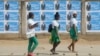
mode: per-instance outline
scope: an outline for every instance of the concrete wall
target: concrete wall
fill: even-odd
[[[25,14],[26,16],[25,2],[24,0],[19,0],[21,3],[20,7],[21,6],[20,12],[21,16],[20,23],[20,29],[19,33],[0,33],[0,39],[26,39],[26,32],[25,34],[26,30],[26,19]],[[81,26],[82,24],[81,28],[81,32],[79,33],[79,37],[82,38],[89,40],[100,40],[100,33],[92,33],[94,32],[88,33],[86,31],[86,25],[85,20],[86,22],[85,15],[85,0],[82,0],[82,21]],[[48,33],[40,33],[42,34],[38,33],[37,34],[38,38],[49,38],[50,36],[50,34]],[[66,39],[70,37],[68,33],[60,33],[60,37],[63,39]],[[7,0],[5,0],[5,1],[6,1]],[[27,1],[28,1],[29,0],[27,0]],[[69,0],[69,1],[70,1],[71,0]],[[86,0],[86,1],[87,1],[88,0]]]

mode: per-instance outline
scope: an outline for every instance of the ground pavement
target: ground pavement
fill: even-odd
[[[50,48],[51,50],[52,46],[53,45],[49,44],[49,40],[47,39],[39,39],[39,44],[37,48],[34,53],[35,53],[35,56],[100,56],[100,41],[89,41],[82,39],[80,39],[76,45],[76,46],[75,50],[78,52],[74,53],[73,53],[67,49],[68,45],[72,42],[71,41],[70,39],[61,40],[61,42],[59,46],[58,46],[56,50],[59,54],[57,55],[52,55],[50,52]],[[27,52],[27,50],[28,40],[0,40],[0,56],[26,56]]]

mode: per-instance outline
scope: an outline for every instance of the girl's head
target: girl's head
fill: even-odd
[[[34,18],[34,14],[31,12],[29,12],[28,17],[28,19],[31,18],[33,19]]]
[[[59,20],[60,18],[60,16],[58,12],[56,12],[55,16],[55,20]]]
[[[73,18],[76,18],[77,16],[77,12],[75,12],[77,11],[73,12]]]

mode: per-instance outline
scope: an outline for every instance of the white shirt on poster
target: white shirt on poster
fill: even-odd
[[[67,21],[66,26],[67,24],[67,29],[66,29],[69,33],[70,29],[71,25],[70,27],[70,21]]]

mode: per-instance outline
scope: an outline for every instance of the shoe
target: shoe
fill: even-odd
[[[33,53],[29,53],[28,56],[34,56],[34,54]]]
[[[55,52],[53,49],[49,50],[53,53]]]
[[[27,56],[31,56],[29,53]]]
[[[52,49],[50,50],[52,53],[53,54],[59,54],[55,52],[56,51]]]
[[[71,51],[71,49],[72,48],[68,47],[68,50]]]

